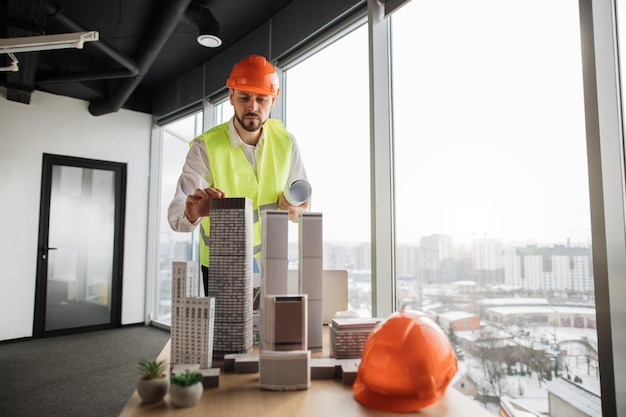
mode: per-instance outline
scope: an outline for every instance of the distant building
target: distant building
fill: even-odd
[[[551,304],[546,298],[507,298],[503,299],[489,299],[480,301],[482,319],[507,326],[514,325],[524,326],[545,325],[563,327],[588,328],[596,328],[596,314],[595,307],[590,305],[569,305]]]
[[[210,297],[198,297],[198,270],[197,261],[172,262],[172,316],[171,323],[170,360],[172,364],[199,364],[201,368],[210,368],[212,364],[215,299]]]
[[[457,309],[453,309],[447,305],[435,304],[421,309],[447,333],[448,333],[451,327],[454,331],[477,330],[481,328],[480,315]]]
[[[398,245],[396,249],[396,273],[398,277],[409,278],[407,277],[421,278],[422,272],[420,249],[416,246]]]
[[[480,316],[463,311],[448,311],[437,316],[439,325],[446,331],[451,327],[454,331],[475,330],[480,329]]]
[[[598,394],[594,393],[571,381],[563,378],[557,378],[548,388],[548,393],[549,413],[550,417],[602,417],[602,409],[601,398]]]
[[[350,254],[351,248],[347,246],[329,243],[324,243],[323,263],[324,269],[354,269],[354,263]],[[297,258],[298,244],[294,242],[293,247],[293,252],[297,254],[293,258]]]
[[[478,238],[472,242],[472,257],[473,263],[472,267],[473,279],[479,286],[483,287],[485,286],[504,283],[504,273],[503,246],[501,241],[497,239]]]
[[[360,270],[371,270],[371,243],[361,243],[353,250],[354,268]]]
[[[453,259],[454,255],[452,242],[452,238],[446,235],[437,234],[426,236],[420,239],[420,245],[422,257],[423,279],[424,284],[441,283],[443,281],[441,265],[444,260]]]
[[[573,247],[558,245],[554,247],[545,247],[529,246],[522,248],[509,248],[504,251],[505,283],[527,289],[554,290],[560,291],[571,290],[579,292],[591,292],[594,288],[591,248],[581,247]]]

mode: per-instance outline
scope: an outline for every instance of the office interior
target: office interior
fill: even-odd
[[[126,164],[126,174],[123,247],[120,287],[119,325],[150,324],[155,314],[154,278],[156,274],[158,226],[154,211],[160,200],[158,164],[163,125],[198,110],[204,110],[204,127],[209,128],[216,117],[213,112],[225,98],[224,82],[234,62],[252,53],[269,56],[282,77],[285,70],[340,38],[345,33],[365,25],[367,33],[369,99],[367,105],[369,119],[371,240],[371,301],[373,316],[384,317],[396,310],[393,184],[393,121],[390,33],[394,13],[399,13],[406,4],[421,0],[346,0],[327,2],[289,1],[270,19],[196,67],[174,77],[152,91],[150,111],[125,108],[97,116],[89,113],[90,102],[34,89],[29,104],[6,100],[8,85],[0,87],[0,126],[2,133],[0,144],[0,199],[2,203],[0,254],[0,341],[34,338],[35,310],[42,182],[43,154],[60,155]],[[607,0],[579,0],[584,96],[584,118],[587,149],[597,323],[599,348],[603,415],[626,416],[626,333],[622,330],[626,317],[626,240],[623,112],[618,11],[623,2]],[[345,100],[339,80],[337,84],[319,89],[330,100]],[[285,118],[290,106],[283,91],[273,111],[273,117]],[[311,108],[313,123],[323,123],[325,118],[339,117]],[[85,226],[76,218],[76,229]],[[328,62],[328,71],[333,71],[333,62]]]

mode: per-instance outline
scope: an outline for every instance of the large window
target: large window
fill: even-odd
[[[521,406],[535,412],[549,414],[552,401],[563,401],[575,407],[577,394],[564,398],[563,392],[590,392],[585,402],[600,406],[600,393],[592,254],[578,1],[572,0],[423,0],[410,2],[392,15],[392,61],[395,176],[397,308],[417,308],[426,311],[447,331],[458,353],[461,377],[454,387],[479,401],[497,416],[501,407]]]
[[[285,109],[284,121],[299,143],[313,188],[312,211],[324,214],[324,269],[348,269],[350,278],[349,307],[362,315],[402,308],[420,308],[433,316],[450,336],[460,359],[460,379],[454,386],[494,413],[518,406],[538,413],[555,414],[550,407],[593,407],[600,416],[600,366],[606,406],[623,405],[625,333],[618,331],[623,319],[625,263],[623,146],[614,84],[613,3],[602,0],[410,0],[391,15],[391,43],[387,45],[387,20],[377,18],[381,1],[368,0],[371,59],[368,63],[368,28],[364,26],[315,47],[315,52],[291,60],[281,56],[280,67],[284,74],[279,111]],[[233,110],[227,101],[208,106],[206,127],[226,121]],[[296,236],[293,226],[290,232],[290,261],[297,261]],[[179,134],[183,152],[196,132]],[[391,75],[387,78],[386,47],[391,46]],[[387,98],[393,102],[392,129],[388,124]],[[577,404],[578,389],[585,390],[585,404]],[[161,197],[169,204],[174,183]],[[195,244],[187,242],[187,255],[194,256]],[[169,291],[169,281],[161,277],[163,291]],[[183,159],[173,164],[176,178]],[[370,161],[376,175],[370,185]],[[375,96],[370,111],[369,87]],[[168,297],[161,297],[166,314]],[[368,86],[368,69],[374,73]]]
[[[371,248],[369,120],[367,26],[362,25],[286,71],[285,95],[286,109],[286,126],[295,136],[301,150],[309,179],[312,185],[311,211],[323,213],[324,269],[348,270],[349,282],[349,308],[358,312],[363,316],[371,316]],[[297,261],[297,233],[290,230],[290,261]]]
[[[182,170],[189,147],[189,143],[197,136],[203,132],[203,112],[197,112],[165,125],[161,129],[162,135],[160,205],[159,212],[159,237],[158,278],[156,288],[157,299],[156,314],[156,321],[168,325],[170,324],[171,304],[171,269],[173,261],[199,260],[198,249],[199,240],[198,229],[191,233],[181,233],[172,231],[167,220],[167,209],[175,192],[177,182]],[[216,125],[227,121],[233,114],[232,105],[227,100],[208,106],[207,111],[211,117],[208,124]]]
[[[189,233],[180,233],[172,231],[167,220],[167,210],[176,190],[176,185],[182,169],[189,147],[189,142],[196,136],[202,132],[202,112],[197,112],[162,127],[161,176],[159,210],[159,237],[158,278],[156,288],[157,299],[156,314],[156,320],[170,325],[171,315],[171,283],[172,261],[198,260],[198,239],[197,232]]]

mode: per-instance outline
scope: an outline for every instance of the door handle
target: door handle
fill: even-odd
[[[53,250],[57,250],[57,248],[55,247],[48,247],[44,245],[45,246],[42,246],[40,250],[42,259],[47,259],[47,255],[48,251]]]

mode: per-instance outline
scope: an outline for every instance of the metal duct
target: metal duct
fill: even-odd
[[[176,28],[179,22],[184,16],[186,10],[191,2],[191,0],[179,0],[168,2],[167,6],[163,10],[159,21],[155,23],[151,32],[149,39],[138,60],[139,68],[139,72],[135,77],[126,79],[118,87],[109,98],[91,102],[88,108],[92,115],[96,116],[118,111],[128,99],[148,71],[169,38]]]
[[[105,75],[102,71],[95,73],[88,77],[83,74],[78,78],[74,75],[70,74],[66,76],[53,76],[37,78],[37,83],[72,81],[79,81],[121,77],[131,77],[139,74],[139,69],[136,63],[131,59],[122,54],[102,40],[90,44],[90,47],[97,49],[107,55],[126,68],[127,72],[114,71],[115,77]],[[48,2],[46,10],[48,16],[54,19],[69,29],[76,32],[80,32],[92,30],[83,26],[64,13],[58,5],[49,3]]]

